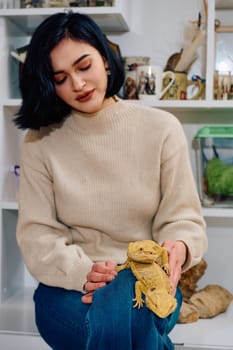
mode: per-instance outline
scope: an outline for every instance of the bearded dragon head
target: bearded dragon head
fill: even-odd
[[[156,262],[156,261],[161,255],[161,251],[164,250],[159,244],[154,241],[150,240],[142,240],[140,241],[130,242],[128,246],[128,249],[127,254],[130,259],[137,262],[145,263],[149,263]]]

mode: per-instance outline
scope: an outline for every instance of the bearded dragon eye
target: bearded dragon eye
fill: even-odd
[[[156,290],[156,288],[150,288],[151,293],[152,292]]]

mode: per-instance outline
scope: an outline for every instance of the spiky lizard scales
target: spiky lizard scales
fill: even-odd
[[[140,241],[130,242],[128,246],[127,255],[127,260],[123,264],[116,267],[117,272],[129,267],[137,280],[135,284],[135,298],[132,300],[135,301],[134,307],[142,308],[144,301],[141,294],[145,295],[146,306],[159,317],[164,318],[174,311],[177,305],[176,299],[171,295],[171,287],[169,279],[169,267],[167,250],[152,240],[142,240]]]

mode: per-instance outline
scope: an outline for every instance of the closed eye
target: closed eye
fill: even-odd
[[[55,85],[60,85],[64,83],[66,81],[67,75],[64,71],[56,71],[58,72],[54,72],[53,77]]]
[[[54,80],[55,85],[61,85],[66,81],[66,77],[64,77],[64,78],[59,80],[57,79]]]
[[[59,79],[58,76],[55,76],[55,77],[54,81],[55,85],[61,85],[66,81],[67,77],[65,76]],[[80,66],[80,64],[78,68],[77,66],[77,71],[87,71],[91,66],[91,64],[87,64],[89,65]]]
[[[91,66],[91,64],[89,64],[83,67],[81,67],[77,68],[81,71],[84,71],[88,70]]]

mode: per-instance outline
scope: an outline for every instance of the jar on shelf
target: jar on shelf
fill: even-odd
[[[69,7],[69,2],[71,1],[67,0],[44,0],[43,3],[43,7]]]
[[[147,65],[149,64],[150,60],[150,58],[146,56],[128,56],[123,58],[124,62],[125,78],[123,89],[123,98],[126,99],[138,99],[137,82],[137,70],[138,66]]]
[[[112,0],[87,0],[87,6],[91,7],[102,6],[110,6],[108,7],[114,6],[114,1]]]
[[[44,0],[21,0],[20,3],[20,7],[23,8],[39,8],[43,7],[44,4]]]
[[[225,71],[227,72],[221,71],[217,71],[217,69],[214,73],[214,99],[219,100],[226,100],[233,99],[233,75],[231,71]]]

